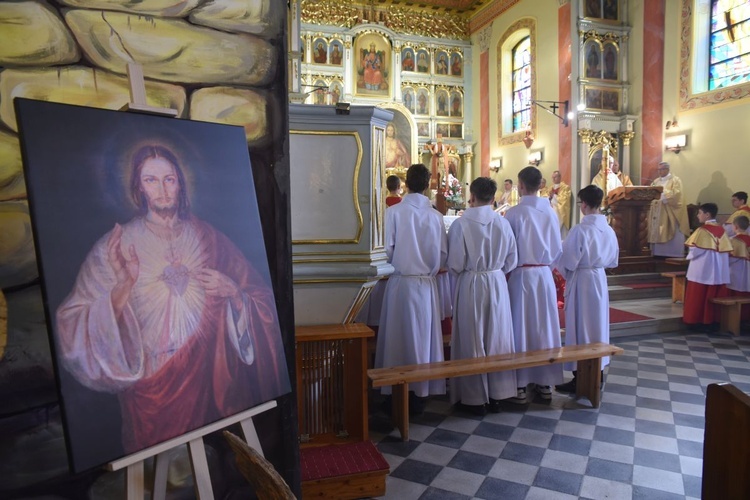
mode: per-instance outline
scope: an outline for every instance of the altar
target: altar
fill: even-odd
[[[617,236],[619,251],[618,267],[612,271],[616,274],[622,274],[652,272],[656,271],[656,260],[652,257],[648,239],[648,217],[651,201],[659,198],[663,187],[637,186],[617,187],[607,193],[607,205],[611,213],[611,225]]]

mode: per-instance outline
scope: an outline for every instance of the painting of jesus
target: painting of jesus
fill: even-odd
[[[100,110],[36,101],[16,100],[22,143],[50,333],[53,337],[69,452],[74,470],[79,471],[128,455],[188,432],[285,394],[290,388],[255,196],[244,129],[230,126]],[[97,428],[120,435],[119,446],[105,447],[97,438]],[[78,403],[83,400],[104,402],[94,412]],[[65,176],[55,175],[60,164],[66,165]]]

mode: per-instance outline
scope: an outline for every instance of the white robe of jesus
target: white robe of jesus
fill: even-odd
[[[515,268],[518,260],[515,239],[509,223],[489,206],[468,209],[451,227],[448,237],[448,269],[455,278],[453,325],[451,344],[451,355],[453,359],[461,359],[514,352],[513,329],[508,288],[505,275]],[[507,371],[471,376],[451,378],[451,403],[461,402],[468,405],[481,405],[487,403],[489,398],[498,400],[516,396],[517,390],[515,372]]]
[[[441,326],[442,310],[436,280],[437,272],[444,266],[447,255],[447,238],[441,213],[431,207],[429,199],[421,194],[407,194],[402,202],[386,209],[386,235],[385,248],[388,259],[396,271],[387,281],[379,326],[375,366],[384,367],[435,362],[444,360]],[[445,393],[445,380],[441,379],[427,382],[409,383],[409,389],[419,397]],[[391,394],[391,387],[383,387],[382,394]]]
[[[606,275],[604,269],[616,267],[618,263],[619,251],[617,239],[614,231],[607,223],[605,216],[597,214],[591,214],[583,217],[578,225],[573,227],[563,244],[563,251],[557,267],[566,279],[565,298],[565,342],[566,346],[600,342],[609,343],[609,299]],[[564,367],[568,370],[576,370],[576,363],[566,363]],[[609,357],[603,357],[602,368],[609,363]]]
[[[516,353],[561,346],[560,326],[557,305],[556,291],[551,267],[558,259],[562,250],[561,238],[558,219],[547,198],[526,195],[522,197],[518,205],[508,210],[505,216],[512,228],[516,239],[519,260],[518,267],[510,274],[509,287]],[[516,370],[518,387],[523,387],[532,382],[544,386],[550,386],[562,383],[562,367],[560,364]]]

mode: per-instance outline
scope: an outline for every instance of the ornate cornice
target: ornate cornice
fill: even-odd
[[[470,33],[475,33],[486,25],[490,23],[496,18],[518,3],[521,0],[496,0],[469,19],[469,29]]]
[[[579,35],[583,37],[584,42],[590,39],[594,39],[599,41],[603,43],[608,42],[613,42],[619,44],[623,41],[625,41],[625,37],[609,32],[602,34],[593,29],[586,31],[579,31]]]
[[[629,146],[631,141],[635,135],[635,131],[627,131],[625,132],[621,132],[620,131],[619,136],[622,140],[623,144],[623,146]]]
[[[412,35],[436,38],[465,40],[469,39],[469,23],[464,15],[429,11],[421,9],[391,5],[386,8],[369,6],[346,4],[338,0],[302,0],[301,19],[303,23],[351,28],[358,25],[370,23],[374,25],[382,25],[400,34]]]

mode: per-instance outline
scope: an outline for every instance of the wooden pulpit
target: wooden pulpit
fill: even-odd
[[[653,272],[656,268],[656,263],[652,257],[648,241],[648,216],[652,200],[659,199],[662,191],[662,187],[635,186],[613,188],[607,195],[607,203],[612,213],[611,224],[617,236],[619,248],[619,261],[615,273],[622,274],[644,272]]]

